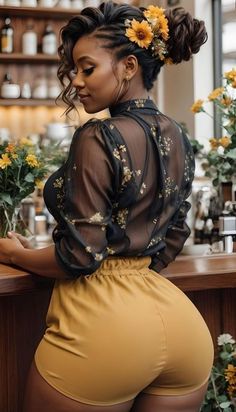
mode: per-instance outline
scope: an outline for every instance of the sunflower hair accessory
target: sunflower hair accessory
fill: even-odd
[[[129,38],[129,40],[136,43],[139,47],[143,48],[150,49],[152,56],[164,61],[168,64],[170,64],[170,58],[167,59],[168,52],[166,43],[169,37],[168,21],[164,13],[164,9],[156,6],[150,5],[143,13],[145,19],[140,22],[135,19],[130,20],[126,18],[125,23],[126,28],[125,36]]]

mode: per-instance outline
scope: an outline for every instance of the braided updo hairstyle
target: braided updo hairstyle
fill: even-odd
[[[102,3],[98,8],[90,7],[84,8],[78,16],[72,18],[61,30],[61,36],[62,42],[58,50],[60,58],[60,63],[58,71],[58,78],[63,86],[62,99],[68,106],[67,112],[71,110],[75,107],[73,102],[75,95],[75,91],[72,85],[72,78],[71,74],[75,66],[72,55],[73,48],[78,40],[82,37],[93,33],[96,38],[104,40],[104,48],[111,49],[114,51],[114,58],[118,61],[131,54],[135,56],[142,70],[142,76],[144,85],[147,90],[151,89],[164,62],[153,56],[149,49],[141,48],[135,43],[130,41],[125,34],[126,29],[125,22],[126,18],[130,20],[134,19],[140,22],[144,19],[143,11],[147,9],[142,7],[140,8],[126,4],[117,4],[111,1]],[[188,61],[194,53],[198,52],[202,44],[206,43],[207,35],[204,22],[194,18],[182,8],[178,8],[165,10],[165,14],[168,20],[169,30],[169,38],[166,43],[167,44],[168,56],[175,65],[184,60]]]

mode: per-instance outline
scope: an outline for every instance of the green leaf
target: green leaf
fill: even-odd
[[[10,205],[13,205],[12,199],[11,199],[10,195],[6,194],[7,193],[2,193],[1,195],[1,199],[6,203]]]
[[[28,173],[25,177],[25,181],[28,182],[34,182],[34,175],[32,173]]]
[[[236,148],[235,148],[231,150],[226,153],[226,157],[232,159],[236,160]]]

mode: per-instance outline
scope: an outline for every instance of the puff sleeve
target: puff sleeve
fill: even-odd
[[[91,121],[79,130],[74,135],[65,171],[64,180],[64,206],[61,212],[61,217],[60,222],[54,231],[53,237],[55,244],[55,248],[56,258],[59,264],[70,277],[77,277],[81,275],[91,274],[99,267],[102,261],[108,254],[106,231],[111,218],[112,204],[111,205],[112,193],[113,170],[108,158],[105,144],[102,133],[102,121]]]

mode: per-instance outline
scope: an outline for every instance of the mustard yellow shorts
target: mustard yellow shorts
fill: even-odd
[[[204,384],[209,376],[213,360],[213,345],[208,329],[201,315],[184,293],[162,276],[149,269],[150,258],[122,258],[106,259],[94,274],[71,280],[57,281],[53,293],[47,316],[47,330],[36,352],[35,360],[39,373],[55,389],[70,398],[86,404],[107,406],[124,402],[133,399],[141,392],[159,395],[178,395],[190,393]]]

